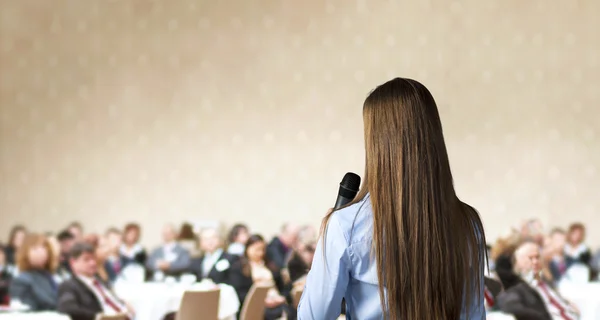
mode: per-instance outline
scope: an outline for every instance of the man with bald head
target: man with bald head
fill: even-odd
[[[156,273],[160,272],[167,275],[177,275],[187,270],[190,264],[190,253],[176,241],[177,237],[177,233],[174,226],[170,224],[164,226],[162,231],[163,245],[152,252],[149,257],[146,264],[148,269]]]
[[[275,263],[278,268],[285,268],[287,261],[293,250],[297,244],[298,236],[300,228],[294,224],[284,224],[281,229],[280,234],[271,241],[267,247],[267,254],[270,260]]]
[[[542,320],[546,319],[551,320],[559,319],[566,320],[575,320],[580,318],[577,309],[564,299],[551,287],[541,278],[541,270],[542,264],[539,245],[534,242],[523,242],[515,251],[513,257],[514,264],[513,265],[514,272],[520,277],[520,282],[516,285],[508,289],[498,297],[498,305],[501,311],[514,315],[518,319],[538,319]]]
[[[193,259],[190,267],[190,271],[195,274],[198,280],[209,279],[218,284],[221,283],[227,283],[229,279],[229,271],[231,266],[238,257],[225,253],[222,247],[223,245],[221,234],[215,228],[208,228],[201,231],[200,236],[200,248],[202,252],[202,257],[195,259]]]

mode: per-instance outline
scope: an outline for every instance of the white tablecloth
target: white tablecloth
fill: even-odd
[[[168,313],[175,312],[179,309],[181,300],[185,291],[202,290],[210,289],[204,284],[198,283],[193,285],[177,283],[119,283],[115,285],[114,290],[118,297],[131,304],[136,313],[136,320],[160,320]],[[234,289],[230,285],[220,284],[220,289],[219,314],[219,319],[234,319],[240,305],[237,295]]]
[[[12,313],[0,312],[0,320],[71,320],[68,316],[61,314],[53,312],[32,312],[16,313]]]
[[[583,284],[579,283],[570,283],[566,282],[560,284],[559,290],[560,294],[579,308],[581,313],[581,320],[600,320],[600,283],[596,282]]]
[[[507,314],[500,312],[487,312],[486,316],[486,320],[513,320],[515,319],[513,315]]]

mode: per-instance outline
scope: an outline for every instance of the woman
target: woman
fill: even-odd
[[[7,265],[16,265],[16,254],[24,240],[27,231],[25,227],[21,225],[15,225],[11,230],[9,234],[9,240],[6,247],[4,249]]]
[[[122,256],[126,259],[127,263],[136,263],[141,265],[145,265],[147,257],[147,254],[145,250],[139,242],[141,233],[141,229],[139,225],[134,223],[130,223],[125,226],[123,237],[123,244],[121,245],[120,252]]]
[[[228,254],[240,256],[244,254],[245,248],[245,244],[249,237],[249,231],[247,226],[243,224],[236,224],[231,228],[228,238],[228,242],[229,244],[227,250]]]
[[[585,237],[585,226],[580,223],[573,223],[569,228],[567,235],[567,242],[564,249],[567,268],[574,264],[579,263],[589,265],[591,261],[591,252],[587,245],[584,243]]]
[[[360,192],[350,204],[327,215],[323,222],[322,234],[298,309],[299,319],[335,319],[339,315],[342,298],[346,300],[346,312],[353,319],[411,319],[428,320],[451,319],[482,319],[486,316],[483,302],[485,255],[485,235],[479,215],[473,208],[459,200],[455,192],[440,120],[434,99],[423,85],[414,80],[396,78],[376,88],[366,99],[363,109],[366,156],[365,179]]]
[[[185,248],[192,255],[198,255],[198,238],[194,230],[193,226],[189,223],[183,223],[178,234],[177,240],[179,244]]]
[[[294,311],[286,303],[285,297],[280,293],[284,288],[284,284],[280,275],[275,265],[269,261],[266,255],[266,244],[263,238],[259,235],[251,235],[246,243],[244,255],[240,260],[234,263],[229,273],[230,280],[229,282],[235,289],[242,305],[253,283],[261,284],[274,285],[274,288],[270,290],[265,301],[265,320],[272,320],[281,318],[285,311],[289,319],[295,319]]]
[[[55,310],[57,303],[57,285],[53,274],[56,269],[58,261],[52,259],[53,255],[50,243],[45,237],[39,234],[28,234],[25,238],[17,254],[17,263],[20,273],[11,281],[9,292],[11,301],[17,300],[24,304],[29,306],[31,311],[38,311]]]

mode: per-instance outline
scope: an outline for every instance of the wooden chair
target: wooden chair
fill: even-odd
[[[103,314],[96,316],[96,320],[129,320],[129,316],[127,314],[109,315],[101,315]]]
[[[303,292],[303,289],[295,289],[293,290],[292,291],[292,300],[293,306],[294,308],[298,308],[299,303]]]
[[[253,285],[250,290],[243,303],[242,309],[240,315],[240,320],[257,320],[264,319],[265,307],[265,301],[268,292],[273,286],[259,285]]]
[[[214,289],[216,290],[202,291],[186,291],[183,296],[180,306],[175,318],[177,320],[196,320],[200,318],[208,320],[218,320],[219,303],[220,295],[220,289]]]

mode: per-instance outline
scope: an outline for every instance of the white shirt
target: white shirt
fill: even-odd
[[[209,253],[205,253],[204,258],[202,262],[202,277],[207,277],[213,267],[218,261],[221,258],[223,251],[222,249],[217,249],[216,251],[211,254]]]
[[[102,294],[98,288],[94,285],[94,281],[98,281],[96,279],[80,275],[77,275],[78,279],[82,281],[94,294],[101,305],[103,310],[103,314],[108,315],[115,315],[118,313],[108,304],[107,304]],[[115,295],[107,288],[100,282],[100,286],[101,286],[104,293],[120,310],[121,308],[121,313],[127,313],[127,309]]]
[[[137,243],[130,248],[129,248],[124,244],[121,245],[120,249],[120,253],[124,256],[130,259],[134,259],[135,255],[142,251],[143,251],[143,247],[138,243]]]
[[[566,244],[564,248],[564,252],[566,256],[573,258],[579,258],[579,256],[583,253],[588,250],[588,246],[583,243],[581,243],[575,247],[571,246],[570,244]]]
[[[235,243],[231,243],[228,248],[227,251],[229,254],[241,256],[244,255],[245,247],[244,245],[240,243],[234,242]]]
[[[543,300],[549,312],[554,320],[575,320],[579,319],[579,317],[571,306],[559,295],[548,285],[538,280],[533,280],[531,286],[539,293]]]
[[[177,259],[177,255],[174,251],[176,244],[175,242],[170,242],[172,243],[168,243],[163,246],[163,250],[164,260],[170,263],[176,260]]]

